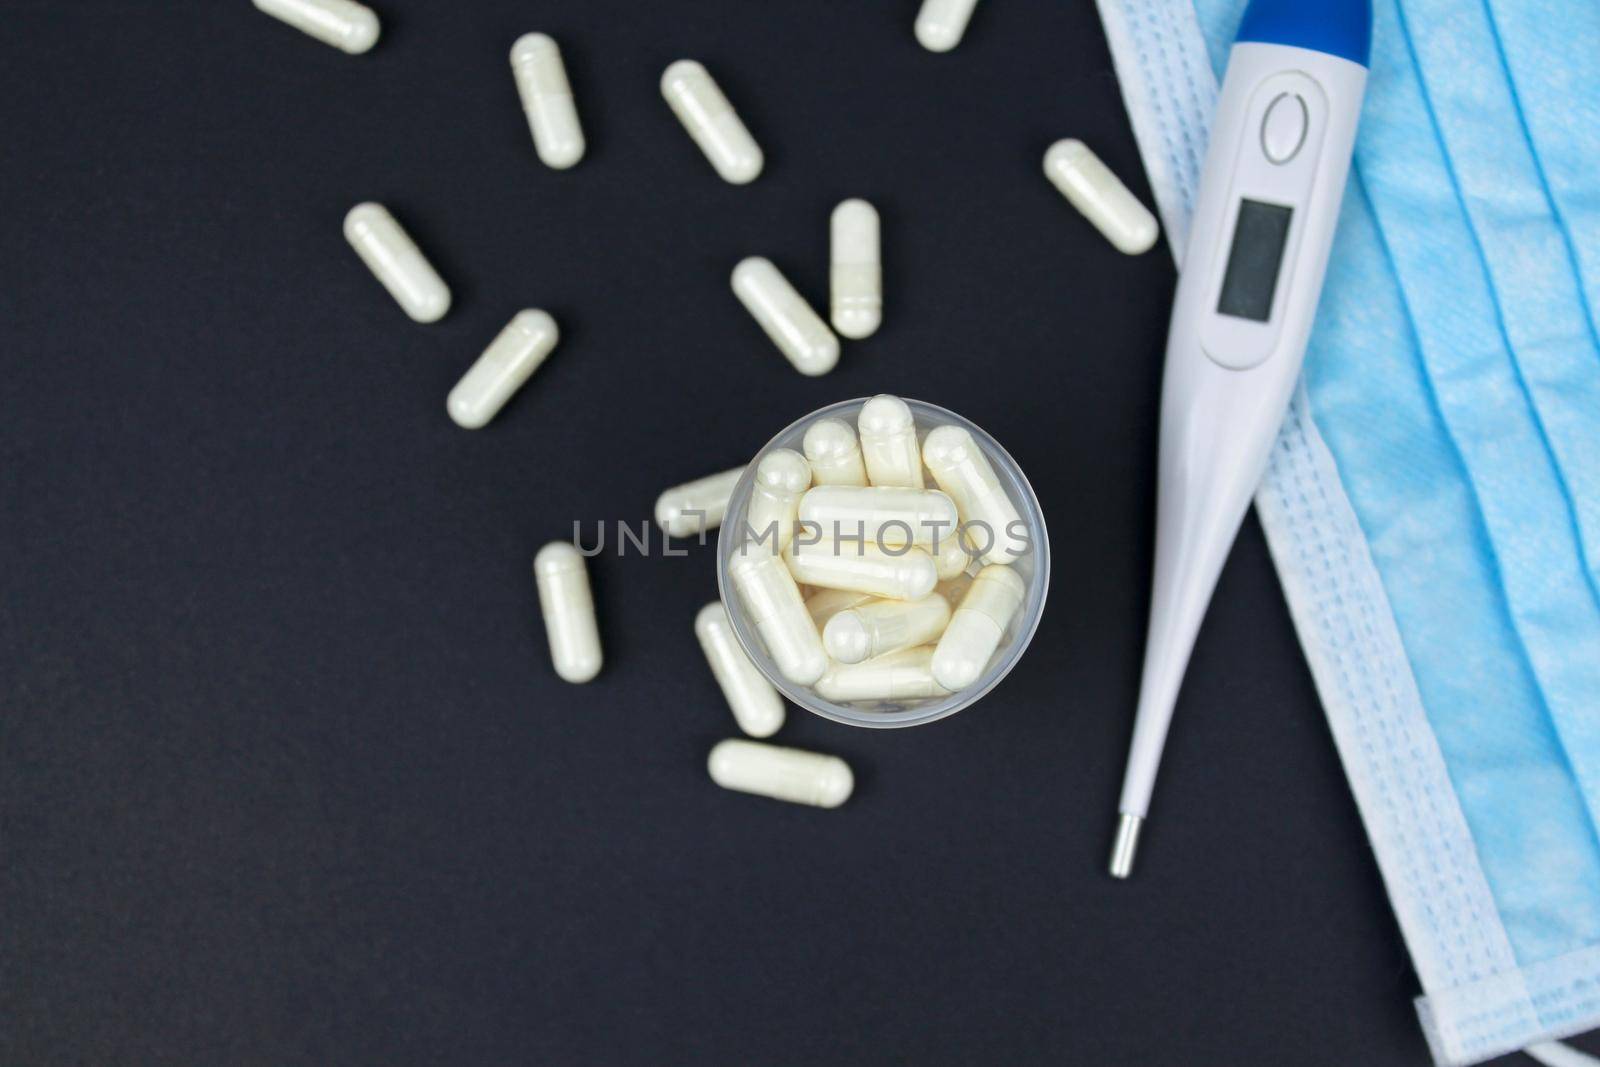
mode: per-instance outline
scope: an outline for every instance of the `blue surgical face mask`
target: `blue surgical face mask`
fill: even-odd
[[[1467,1063],[1600,1025],[1600,493],[1600,67],[1600,7],[1589,0],[1375,0],[1370,79],[1350,187],[1302,383],[1256,502],[1311,668],[1424,991],[1417,1008],[1438,1062]],[[1169,235],[1180,249],[1215,91],[1245,0],[1099,0],[1119,75]]]

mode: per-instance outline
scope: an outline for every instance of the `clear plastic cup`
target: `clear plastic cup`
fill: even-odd
[[[1037,629],[1048,591],[1049,549],[1045,520],[1031,486],[1013,458],[982,428],[943,407],[903,397],[915,419],[919,443],[936,427],[951,424],[967,429],[989,460],[1004,489],[1028,529],[1029,551],[1008,566],[1023,580],[1027,590],[1024,602],[1007,628],[995,653],[976,683],[944,697],[905,702],[839,703],[827,700],[811,688],[789,682],[776,667],[728,576],[729,564],[744,542],[751,539],[747,521],[756,465],[771,449],[785,448],[801,452],[804,432],[816,420],[834,416],[856,427],[860,411],[869,398],[858,398],[819,409],[783,429],[754,457],[734,489],[719,533],[717,562],[719,591],[739,642],[763,674],[793,703],[828,719],[853,726],[891,728],[920,725],[944,718],[972,705],[994,688],[1018,662]],[[975,573],[981,563],[968,568]],[[929,477],[928,488],[936,487]]]

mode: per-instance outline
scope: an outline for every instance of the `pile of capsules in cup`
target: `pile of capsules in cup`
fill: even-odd
[[[1011,508],[984,456],[961,427],[933,427],[919,453],[909,409],[900,429],[888,429],[906,405],[892,397],[877,397],[860,413],[859,437],[841,420],[819,420],[805,434],[806,455],[778,449],[761,460],[750,511],[779,518],[780,544],[733,559],[729,575],[773,659],[787,679],[835,702],[933,699],[974,683],[1023,598],[1022,582],[1007,567],[1006,539],[1016,512],[985,523],[1000,547],[982,553],[977,574],[958,536],[916,538],[980,508]],[[840,358],[839,336],[862,339],[877,331],[882,315],[879,216],[865,199],[838,204],[830,219],[830,327],[769,259],[748,257],[731,272],[732,292],[797,371],[812,376],[827,374]],[[833,757],[739,739],[718,743],[709,757],[710,776],[727,788],[823,807],[841,805],[854,787],[849,765]],[[491,421],[552,353],[561,335],[552,315],[525,308],[496,336],[447,396],[446,412],[462,428],[479,429]],[[385,206],[370,202],[351,208],[344,221],[345,239],[408,316],[419,324],[437,322],[451,309],[451,289]],[[704,66],[690,59],[669,65],[660,81],[664,99],[721,178],[739,186],[756,180],[765,165],[762,150]],[[603,659],[583,555],[570,543],[556,542],[539,551],[533,565],[555,668],[567,682],[585,682],[598,675]],[[1153,246],[1160,230],[1154,217],[1082,141],[1066,139],[1053,144],[1043,157],[1046,178],[1121,252],[1138,255]],[[510,55],[513,78],[541,162],[558,171],[578,164],[587,147],[558,44],[542,33],[517,38]],[[741,728],[755,738],[772,736],[784,721],[783,701],[741,648],[720,602],[700,611],[694,630]],[[356,0],[253,0],[255,8],[349,54],[367,53],[381,36],[378,16]],[[720,523],[742,467],[670,490],[657,503],[657,520],[670,536],[691,536]],[[914,35],[929,51],[946,52],[960,43],[978,0],[923,0]],[[905,523],[914,534],[858,557],[796,534],[812,521],[830,529],[835,518],[887,535]],[[925,489],[924,466],[940,489]],[[800,584],[817,590],[802,602]]]
[[[801,452],[781,447],[767,452],[756,464],[750,503],[726,570],[730,581],[777,670],[790,682],[834,703],[912,705],[956,693],[977,683],[1026,597],[1027,585],[1009,566],[1030,548],[1027,527],[971,432],[958,425],[933,426],[920,445],[913,413],[903,400],[883,394],[863,404],[856,428],[839,418],[822,417],[805,428]]]

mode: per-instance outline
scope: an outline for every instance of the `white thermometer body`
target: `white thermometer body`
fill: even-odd
[[[1130,872],[1138,828],[1145,816],[1180,684],[1216,581],[1264,470],[1299,373],[1319,297],[1346,179],[1368,70],[1360,63],[1320,51],[1280,44],[1241,41],[1233,47],[1221,90],[1174,305],[1164,371],[1159,465],[1157,542],[1150,619],[1135,728],[1119,807],[1121,816],[1111,873],[1123,878]]]

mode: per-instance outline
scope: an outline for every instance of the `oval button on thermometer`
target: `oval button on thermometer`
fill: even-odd
[[[1304,100],[1296,94],[1286,92],[1281,94],[1269,105],[1262,127],[1262,146],[1264,154],[1272,163],[1282,165],[1293,159],[1304,142],[1309,124],[1307,108]]]

